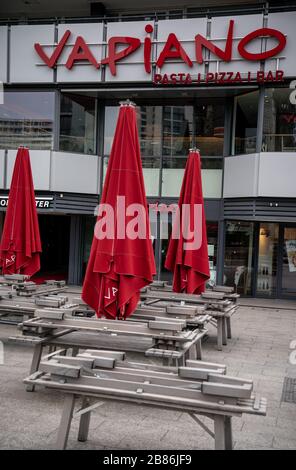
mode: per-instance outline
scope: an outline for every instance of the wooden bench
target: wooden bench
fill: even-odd
[[[31,367],[31,374],[37,371],[45,347],[54,348],[61,346],[72,350],[72,354],[76,355],[80,349],[92,348],[97,349],[122,349],[126,351],[139,352],[143,353],[147,356],[161,359],[164,364],[184,364],[187,358],[196,359],[202,359],[202,352],[201,341],[208,331],[204,329],[186,329],[186,322],[157,320],[140,323],[97,319],[84,319],[68,316],[65,309],[36,309],[36,317],[25,321],[18,326],[22,331],[22,336],[14,336],[9,339],[14,342],[34,344],[34,349]]]
[[[66,351],[61,350],[47,356],[40,362],[39,370],[24,380],[27,386],[39,386],[60,391],[66,394],[64,405],[57,437],[57,449],[66,449],[76,400],[82,399],[81,408],[73,415],[80,417],[78,441],[87,441],[88,436],[91,412],[109,399],[137,405],[143,405],[185,412],[210,435],[215,439],[215,450],[233,449],[232,428],[232,416],[240,417],[245,413],[265,416],[267,401],[253,394],[253,382],[225,375],[226,370],[225,366],[192,360],[188,360],[185,367],[171,368],[139,363],[130,363],[125,360],[124,353],[119,352],[86,350],[85,353],[72,357],[65,356]],[[205,423],[200,420],[199,415],[209,418],[215,423],[213,432]]]
[[[153,317],[153,311],[155,311],[155,316],[162,316],[174,318],[181,318],[186,320],[186,326],[196,328],[196,322],[204,322],[204,324],[210,322],[217,330],[217,349],[222,350],[223,345],[227,345],[227,339],[231,339],[232,335],[231,326],[231,319],[233,314],[237,312],[238,306],[231,302],[222,308],[216,308],[211,298],[211,303],[206,304],[202,304],[199,299],[193,299],[190,297],[189,302],[184,300],[186,294],[182,294],[182,301],[175,296],[171,297],[166,294],[157,296],[153,295],[142,302],[135,312],[135,318],[142,316]],[[156,294],[163,294],[163,292],[159,292]]]

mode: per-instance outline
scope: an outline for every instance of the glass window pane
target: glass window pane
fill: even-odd
[[[254,224],[252,222],[236,221],[228,221],[226,224],[225,251],[224,272],[224,284],[228,286],[236,286],[237,292],[243,295],[250,295],[251,291],[253,271],[252,263],[253,257]]]
[[[136,108],[138,130],[140,142],[141,156],[146,157],[154,156],[159,157],[161,153],[161,132],[162,110],[162,106],[140,106]],[[105,119],[104,142],[104,154],[109,156],[111,149],[118,117],[119,107],[117,106],[109,106],[105,108]]]
[[[265,90],[264,113],[263,136],[262,151],[275,152],[285,152],[296,151],[296,105],[290,102],[291,88],[281,88],[273,89],[274,88]]]
[[[200,150],[201,156],[223,156],[224,136],[224,121],[225,105],[224,101],[215,100],[215,102],[210,100],[203,101],[199,99],[195,111],[195,132],[196,134],[195,139],[196,145]]]
[[[119,107],[117,106],[106,106],[105,109],[104,132],[104,155],[108,155],[110,154],[114,135],[117,121],[118,117]]]
[[[162,196],[175,197],[179,197],[185,168],[187,160],[187,158],[169,158],[163,157],[162,184]],[[204,198],[217,198],[221,197],[222,185],[222,159],[203,158],[201,159],[202,165],[202,174],[203,194]]]
[[[296,227],[284,227],[284,238],[283,255],[282,288],[282,293],[286,295],[291,295],[295,296],[296,290]]]
[[[161,252],[160,275],[160,279],[172,281],[173,274],[165,268],[165,262],[169,241],[171,235],[172,225],[172,218],[170,215],[167,226],[167,218],[162,219],[166,229],[162,228],[162,220],[160,215],[160,223],[161,245]],[[217,250],[218,228],[218,222],[207,222],[207,230],[208,250],[210,270],[210,279],[214,284],[216,281],[216,272]]]
[[[237,97],[235,119],[235,141],[234,150],[235,154],[239,154],[252,153],[256,152],[256,140],[257,126],[258,104],[259,93],[257,90]]]
[[[276,287],[277,265],[278,236],[279,230],[278,224],[268,223],[261,223],[259,231],[259,250],[258,261],[257,284],[257,294],[261,294],[265,296],[271,296],[275,294]]]
[[[14,149],[21,145],[27,146],[31,149],[51,149],[53,144],[54,101],[54,92],[10,92],[6,91],[4,94],[4,103],[0,105],[0,148],[5,149]]]
[[[143,176],[144,176],[145,191],[147,196],[158,196],[159,194],[160,162],[160,158],[143,158],[142,161]],[[103,166],[103,182],[104,182],[107,170],[109,158],[104,157]]]
[[[217,260],[217,256],[218,234],[218,223],[216,222],[207,222],[207,235],[208,247],[208,251],[210,270],[210,282],[214,284],[216,283]]]
[[[90,154],[94,154],[96,150],[96,98],[91,96],[69,93],[61,95],[60,134],[60,150],[64,151]]]
[[[163,109],[163,154],[166,156],[184,156],[188,154],[188,151],[192,144],[193,116],[193,106],[165,106]]]
[[[161,156],[161,132],[162,110],[162,106],[141,106],[137,107],[138,129],[139,133],[141,152],[142,157],[149,156]]]

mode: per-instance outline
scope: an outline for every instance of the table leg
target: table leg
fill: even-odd
[[[38,343],[40,344],[36,344],[34,348],[32,361],[30,371],[30,375],[31,375],[38,371],[42,355],[43,347],[42,343]],[[33,392],[35,389],[35,385],[31,384],[28,384],[26,387],[26,391],[31,392]]]
[[[77,347],[73,347],[72,350],[72,355],[71,353],[72,357],[73,357],[77,356],[79,353],[79,348]]]
[[[87,412],[83,413],[80,418],[79,430],[78,435],[78,441],[84,442],[87,440],[88,436],[91,413],[91,410]],[[88,407],[90,403],[89,398],[85,397],[84,396],[82,404],[82,408],[86,408]]]
[[[70,428],[71,426],[73,411],[75,403],[75,398],[74,394],[66,394],[65,400],[59,429],[58,433],[57,442],[57,449],[62,450],[66,449],[67,445]]]
[[[217,348],[220,352],[222,350],[223,340],[223,317],[218,317],[217,320]]]
[[[233,450],[233,446],[232,429],[232,417],[230,416],[226,416],[225,419],[225,446],[226,450]]]
[[[227,341],[226,326],[226,320],[223,316],[222,323],[222,337],[223,345],[227,345]]]
[[[197,350],[196,348],[196,344],[191,344],[193,345],[189,348],[188,357],[189,359],[194,360],[196,359]]]
[[[196,359],[201,360],[202,360],[202,348],[201,339],[196,342]]]
[[[222,415],[215,415],[214,418],[214,424],[215,444],[215,450],[225,450],[225,425],[224,416]]]
[[[227,338],[231,339],[232,338],[231,323],[231,317],[227,317],[226,320],[227,334]]]

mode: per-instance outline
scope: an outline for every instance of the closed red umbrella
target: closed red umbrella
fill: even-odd
[[[184,292],[194,294],[198,294],[204,291],[205,287],[205,283],[210,277],[206,226],[202,188],[200,155],[197,150],[191,149],[186,165],[178,206],[179,208],[179,215],[174,222],[165,263],[165,267],[174,273],[173,280],[173,290],[176,292]],[[189,232],[193,232],[191,239]]]
[[[134,311],[139,300],[139,292],[141,288],[152,282],[155,272],[155,263],[150,235],[149,222],[142,170],[137,128],[135,106],[121,105],[99,209],[99,213],[82,291],[82,299],[94,309],[99,317],[104,316],[108,318],[126,318]],[[113,232],[110,222],[113,213]],[[103,234],[109,229],[109,237]],[[138,224],[134,217],[138,215]],[[134,235],[139,229],[139,236]],[[105,224],[108,215],[110,216]]]
[[[17,152],[9,193],[8,204],[3,230],[0,249],[0,255],[3,274],[25,274],[31,276],[40,270],[40,259],[41,245],[38,221],[29,153],[28,148],[20,147]]]

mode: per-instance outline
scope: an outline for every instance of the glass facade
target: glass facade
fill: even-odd
[[[292,296],[296,297],[296,225],[292,226],[285,226],[283,229],[283,242],[282,246],[283,248],[281,256],[282,256],[282,270],[281,287],[281,291],[283,295]]]
[[[0,149],[14,149],[21,145],[27,146],[31,149],[40,149],[45,150],[52,149],[53,145],[53,130],[55,102],[55,92],[44,92],[14,91],[16,92],[4,91],[4,103],[0,105]]]
[[[61,93],[60,118],[60,126],[59,149],[63,151],[90,154],[96,154],[96,115],[97,101],[95,97],[70,93]]]
[[[292,104],[290,99],[291,93],[291,88],[266,88],[264,99],[264,115],[263,130],[262,151],[273,152],[296,152],[296,104]]]
[[[259,248],[258,257],[257,280],[257,286],[256,290],[257,294],[267,296],[274,296],[276,292],[276,285],[278,268],[277,264],[277,260],[279,237],[279,225],[272,223],[260,223],[259,230]]]
[[[202,156],[223,156],[224,136],[224,126],[225,104],[224,100],[215,100],[211,99],[199,99],[195,109],[195,144],[200,150]]]
[[[227,221],[226,224],[225,249],[224,270],[224,277],[223,281],[226,286],[235,286],[237,292],[243,295],[250,295],[252,291],[253,261],[254,233],[254,222],[234,221]]]
[[[137,107],[138,126],[144,177],[147,195],[151,197],[156,196],[177,198],[179,195],[189,149],[194,143],[201,144],[203,189],[205,198],[221,198],[222,178],[224,130],[224,106],[222,101],[215,105],[214,103],[207,106],[201,103],[196,106],[149,106],[145,105]],[[104,148],[104,175],[106,171],[107,159],[111,149],[118,113],[118,106],[106,106],[105,111]]]
[[[234,117],[235,115],[234,124],[234,137],[232,153],[236,155],[243,154],[247,154],[256,152],[257,132],[258,105],[259,95],[259,91],[258,90],[240,95],[235,100]]]

